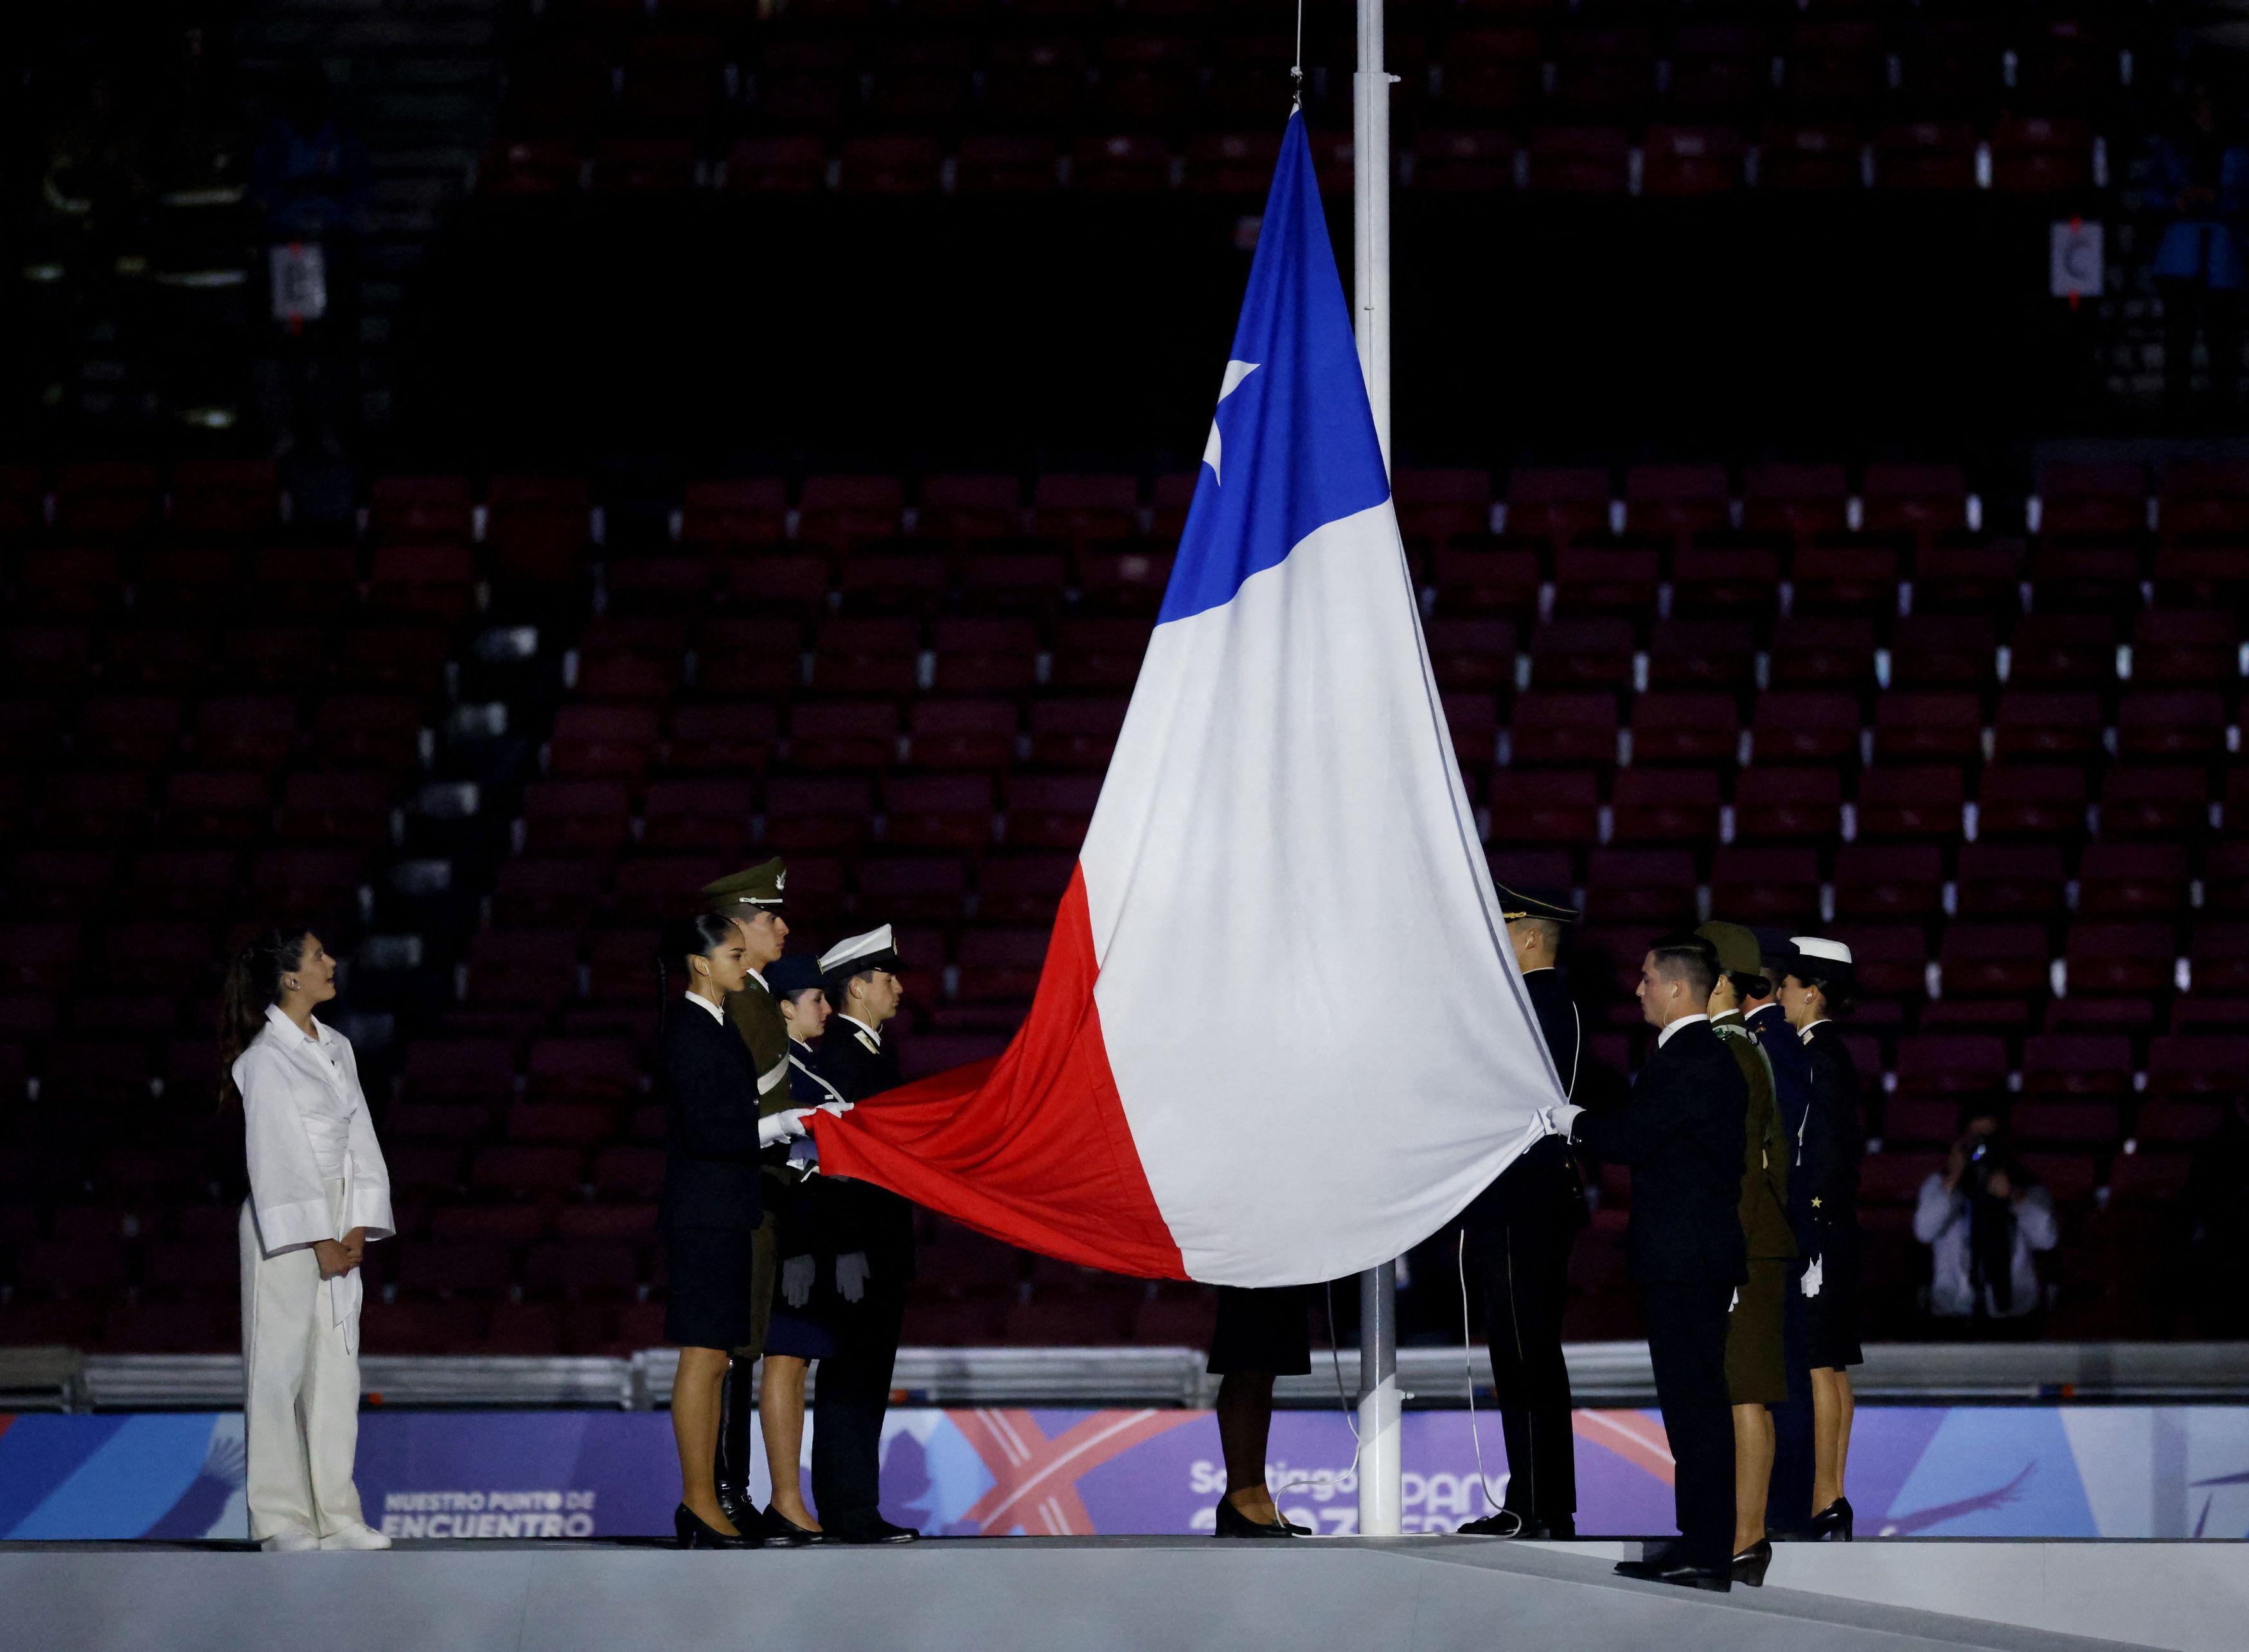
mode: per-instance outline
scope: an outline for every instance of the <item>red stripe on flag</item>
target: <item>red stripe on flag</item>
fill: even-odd
[[[870,1180],[992,1236],[1063,1260],[1138,1277],[1186,1277],[1179,1249],[1153,1198],[1129,1128],[1107,1057],[1093,991],[1097,971],[1082,866],[1063,896],[1029,1015],[1005,1052],[997,1058],[932,1076],[870,1098],[842,1119],[815,1115],[814,1121],[822,1172]]]

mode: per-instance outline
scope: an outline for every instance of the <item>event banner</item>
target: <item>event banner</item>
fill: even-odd
[[[1863,1407],[1857,1415],[1847,1485],[1863,1535],[2035,1538],[2243,1538],[2249,1535],[2249,1407]],[[884,1435],[884,1504],[890,1516],[940,1535],[1184,1533],[1209,1531],[1224,1479],[1212,1415],[1186,1409],[913,1409],[893,1410]],[[668,1533],[679,1486],[669,1417],[661,1412],[368,1410],[363,1416],[356,1475],[369,1521],[396,1538],[609,1538]],[[0,1538],[244,1538],[243,1423],[239,1414],[0,1415]],[[1671,1457],[1655,1411],[1581,1409],[1575,1417],[1581,1534],[1633,1536],[1672,1531]],[[1405,1530],[1442,1533],[1482,1513],[1504,1487],[1505,1458],[1495,1418],[1482,1416],[1480,1442],[1467,1412],[1430,1410],[1403,1419]],[[1354,1438],[1340,1413],[1296,1410],[1276,1415],[1268,1475],[1289,1515],[1323,1534],[1355,1530]]]

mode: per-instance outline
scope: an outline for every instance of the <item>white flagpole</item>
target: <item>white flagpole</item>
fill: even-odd
[[[1390,186],[1388,76],[1383,66],[1383,0],[1357,0],[1358,67],[1354,78],[1354,328],[1359,357],[1386,466],[1391,453],[1391,351],[1389,319]],[[1399,1535],[1402,1513],[1401,1399],[1396,1368],[1396,1263],[1386,1262],[1360,1275],[1360,1397],[1358,1406],[1358,1525],[1362,1536]]]

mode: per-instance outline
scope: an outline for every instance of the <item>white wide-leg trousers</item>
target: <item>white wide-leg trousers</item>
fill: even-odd
[[[329,1291],[310,1246],[268,1256],[263,1252],[252,1209],[245,1203],[239,1224],[245,1374],[246,1495],[251,1539],[260,1542],[292,1525],[322,1538],[362,1522],[361,1503],[353,1478],[361,1394],[358,1358],[334,1318]],[[333,1218],[340,1219],[346,1183],[327,1183]]]

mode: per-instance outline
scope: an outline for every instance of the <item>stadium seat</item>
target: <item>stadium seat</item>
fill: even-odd
[[[1010,848],[1076,850],[1082,842],[1100,789],[1097,776],[1018,774],[1007,781],[1002,837]]]
[[[1752,752],[1759,764],[1812,763],[1832,764],[1854,759],[1859,751],[1859,709],[1850,695],[1834,692],[1774,690],[1758,696],[1751,728]]]
[[[960,774],[932,776],[894,776],[884,781],[884,843],[902,848],[973,852],[992,843],[994,807],[993,782],[984,775]]]
[[[1867,769],[1860,776],[1855,808],[1858,837],[1863,840],[1919,839],[1953,842],[1961,836],[1964,815],[1964,787],[1960,768],[1949,765],[1918,765],[1911,767],[1879,766]]]
[[[1611,838],[1620,843],[1682,843],[1697,846],[1716,837],[1722,799],[1718,774],[1713,769],[1647,770],[1636,767],[1618,772],[1613,794]],[[1640,754],[1640,733],[1635,724],[1635,758]]]
[[[1666,849],[1636,850],[1596,848],[1588,857],[1585,915],[1588,923],[1610,926],[1640,926],[1651,933],[1677,927],[1692,927],[1696,880],[1694,857],[1687,851]]]
[[[2049,841],[2027,843],[1979,842],[1961,846],[1956,881],[1958,914],[1969,919],[2053,919],[2063,912],[2067,870],[2060,843]]]
[[[1733,695],[1716,692],[1647,692],[1636,699],[1629,733],[1633,764],[1731,765],[1740,741],[1737,707]]]
[[[1877,760],[1885,763],[1970,762],[1981,755],[1982,710],[1976,696],[1964,692],[1920,692],[1895,691],[1881,696],[1875,707],[1874,747]]]
[[[2249,1063],[2249,1037],[2225,1036],[2164,1036],[2150,1042],[2148,1063],[2148,1095],[2166,1098],[2233,1095],[2240,1091],[2242,1072]]]
[[[1879,633],[1875,620],[1867,615],[1817,614],[1785,618],[1775,628],[1770,654],[1770,683],[1783,690],[1840,690],[1858,692],[1874,685]]]
[[[1538,843],[1578,845],[1595,840],[1599,801],[1595,774],[1581,770],[1523,774],[1496,771],[1489,777],[1487,801],[1493,843]]]
[[[1712,914],[1730,921],[1782,925],[1803,933],[1816,923],[1819,906],[1820,874],[1817,853],[1807,847],[1762,846],[1721,847],[1713,853],[1710,878]]]
[[[1940,852],[1933,843],[1887,844],[1853,843],[1844,844],[1836,855],[1833,878],[1835,910],[1838,917],[1860,921],[1924,919],[1939,910],[1939,895],[1943,878]]]
[[[2065,960],[2069,993],[2074,995],[2151,998],[2171,985],[2176,949],[2169,925],[2137,923],[2079,922],[2072,925],[2067,936]]]
[[[1756,650],[1756,630],[1750,621],[1737,619],[1672,619],[1658,620],[1652,629],[1647,656],[1647,684],[1653,689],[1723,689],[1737,692],[1752,679]],[[1679,599],[1675,596],[1675,612],[1678,611]]]
[[[2226,716],[2223,697],[2212,691],[2150,691],[2126,692],[2119,701],[2116,717],[2116,754],[2124,761],[2209,762],[2219,760],[2227,748]]]
[[[1843,793],[1840,777],[1833,767],[1788,767],[1760,765],[1742,770],[1736,782],[1732,826],[1736,840],[1744,843],[1828,841],[1839,835]]]
[[[1516,701],[1510,726],[1510,761],[1516,766],[1606,766],[1617,761],[1618,736],[1616,702],[1611,694],[1533,690],[1523,693]]]
[[[1539,627],[1530,640],[1530,680],[1540,691],[1585,688],[1619,690],[1628,687],[1633,679],[1635,639],[1633,623],[1624,617],[1561,618]]]

